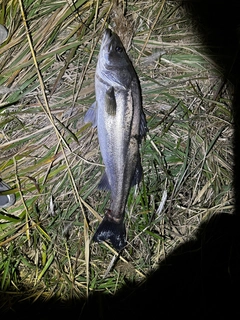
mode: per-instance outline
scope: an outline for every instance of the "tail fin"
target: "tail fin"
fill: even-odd
[[[124,222],[118,223],[111,221],[105,216],[103,220],[99,226],[96,232],[93,237],[93,241],[98,242],[104,241],[109,239],[115,249],[119,251],[123,249],[125,247],[126,243],[125,239],[126,233]]]

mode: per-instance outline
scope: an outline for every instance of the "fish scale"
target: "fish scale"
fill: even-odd
[[[134,185],[139,183],[141,179],[142,171],[139,149],[140,142],[147,130],[146,120],[142,108],[141,91],[138,77],[118,35],[109,29],[106,29],[103,37],[98,59],[95,76],[95,87],[96,101],[89,109],[86,114],[84,119],[85,123],[92,122],[93,127],[97,127],[99,144],[101,153],[105,167],[105,171],[99,184],[99,188],[111,191],[111,198],[110,207],[107,211],[102,221],[98,227],[93,237],[94,241],[98,242],[110,240],[115,249],[122,250],[126,244],[126,232],[124,223],[125,209],[130,189]]]

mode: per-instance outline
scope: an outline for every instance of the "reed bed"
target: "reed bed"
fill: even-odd
[[[11,186],[17,200],[14,206],[0,210],[0,290],[9,294],[16,300],[30,297],[34,300],[55,298],[65,300],[87,296],[91,291],[102,291],[113,294],[128,280],[140,281],[163,260],[178,245],[191,238],[201,222],[206,221],[214,214],[233,211],[232,168],[233,157],[232,142],[233,133],[231,107],[232,94],[230,84],[222,82],[221,71],[209,56],[181,6],[176,1],[126,1],[42,0],[1,0],[0,23],[6,26],[9,32],[8,37],[0,46],[0,177]],[[106,243],[98,244],[91,242],[91,238],[109,203],[109,195],[96,188],[104,168],[101,160],[96,131],[83,123],[84,113],[95,100],[94,77],[102,33],[107,26],[117,32],[122,39],[139,77],[142,89],[143,105],[149,130],[141,148],[143,179],[138,188],[132,188],[126,209],[127,246],[120,256]]]

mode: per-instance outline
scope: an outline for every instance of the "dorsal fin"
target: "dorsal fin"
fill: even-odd
[[[147,124],[145,115],[143,111],[142,110],[140,117],[140,138],[143,138],[146,134],[148,130],[147,128]]]

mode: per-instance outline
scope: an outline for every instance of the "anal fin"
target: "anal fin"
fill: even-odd
[[[111,185],[110,187],[109,181],[107,176],[106,171],[105,171],[101,178],[101,179],[98,185],[98,189],[103,190],[111,190]]]

